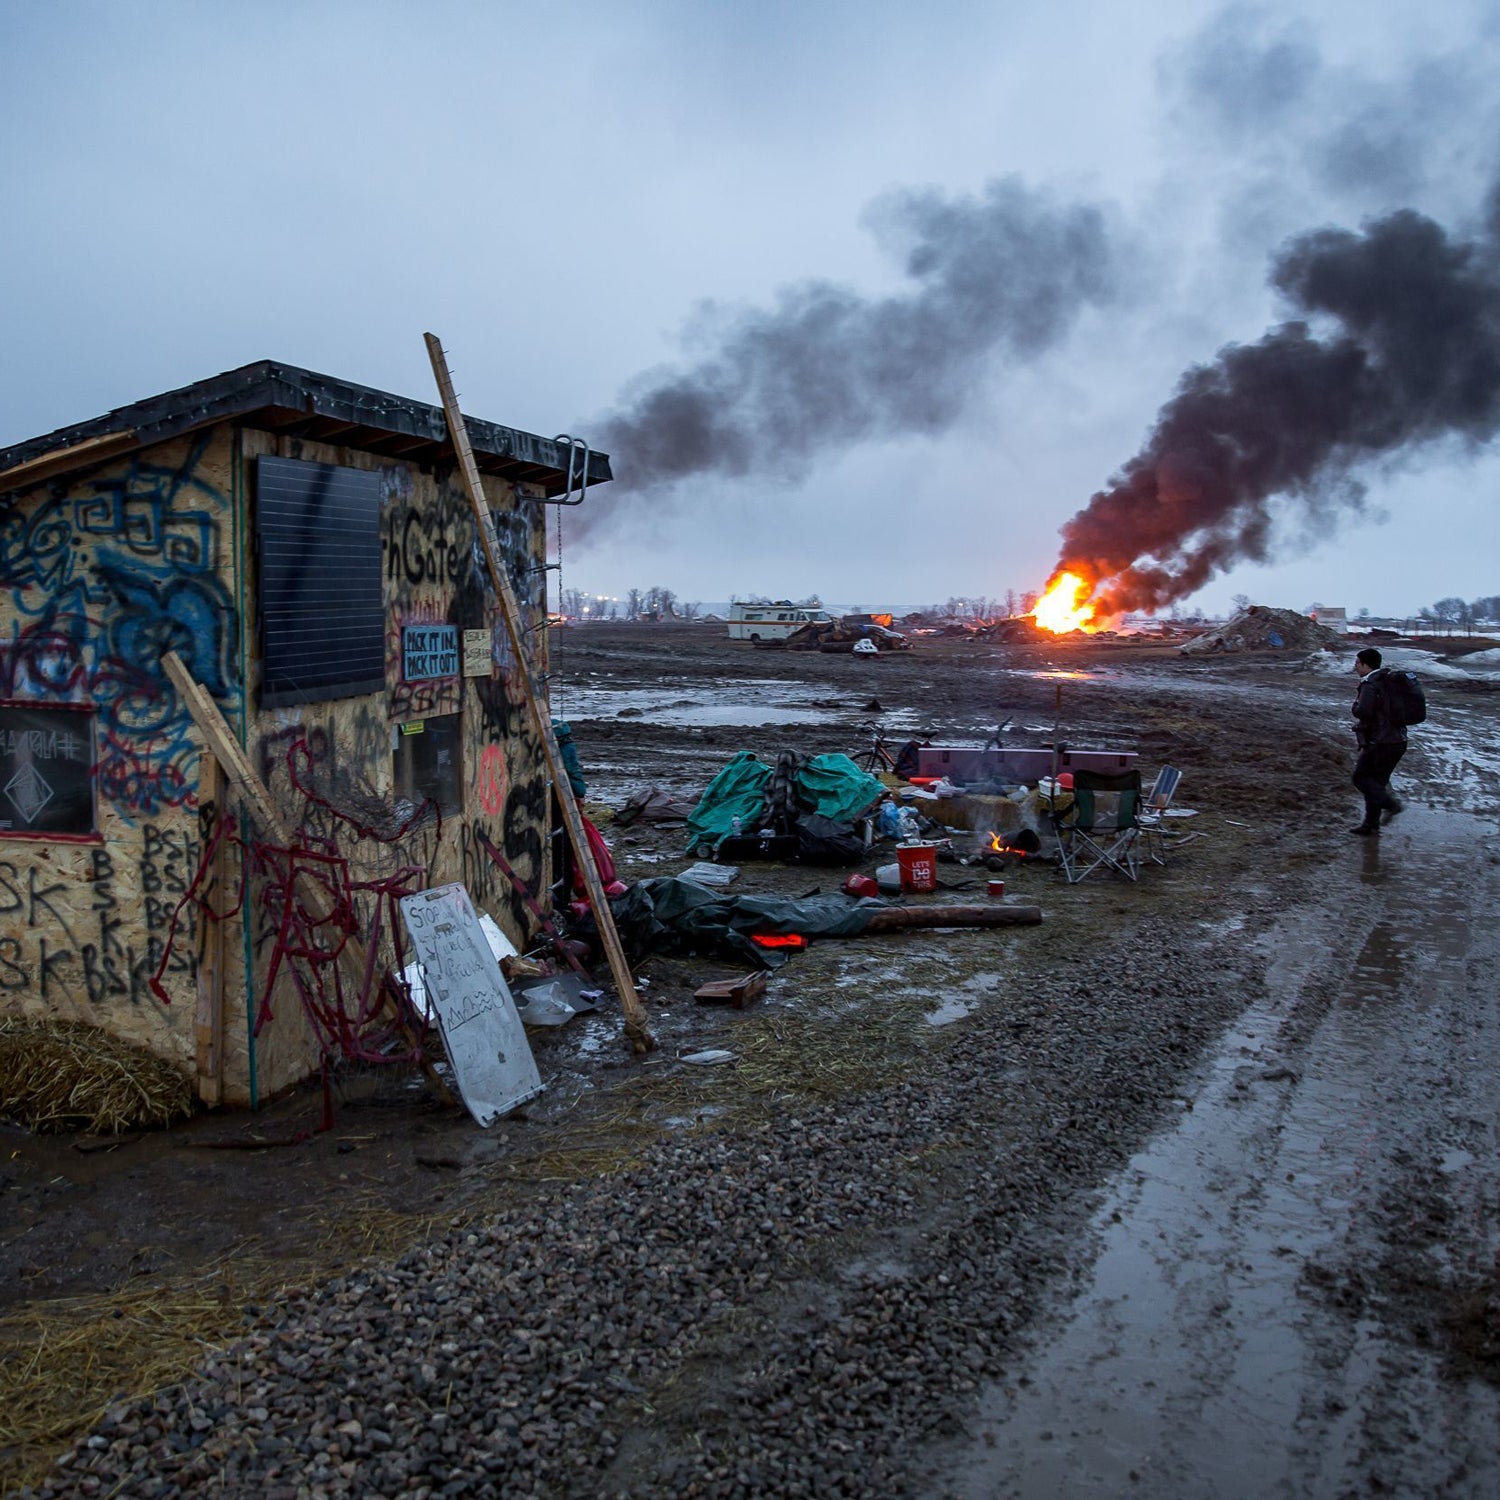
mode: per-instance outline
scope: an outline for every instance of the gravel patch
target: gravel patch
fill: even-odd
[[[1244,1000],[1243,980],[1204,964],[1205,940],[1156,920],[1127,932],[1103,964],[1076,971],[1046,961],[1082,930],[1065,917],[1044,943],[1008,942],[1006,963],[1015,983],[919,1053],[912,1073],[863,1097],[823,1104],[789,1101],[787,1115],[749,1130],[693,1133],[653,1145],[628,1173],[540,1190],[525,1202],[445,1231],[390,1265],[370,1268],[291,1299],[239,1346],[212,1356],[192,1383],[111,1413],[39,1493],[77,1495],[861,1495],[920,1491],[907,1463],[921,1443],[955,1429],[977,1382],[994,1377],[1042,1286],[1077,1262],[1078,1188],[1096,1183],[1166,1111],[1197,1052]]]

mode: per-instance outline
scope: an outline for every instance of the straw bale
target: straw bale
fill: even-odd
[[[192,1085],[186,1075],[166,1060],[84,1022],[0,1017],[0,1117],[39,1131],[85,1130],[94,1133],[109,1133],[170,1124],[193,1113]]]

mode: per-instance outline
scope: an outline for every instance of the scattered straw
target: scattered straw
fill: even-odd
[[[613,1091],[624,1107],[609,1119],[614,1126],[671,1116],[698,1116],[706,1125],[722,1127],[768,1119],[799,1103],[834,1100],[882,1087],[911,1070],[926,1052],[949,1045],[953,1038],[924,1024],[922,1017],[933,1005],[929,996],[906,996],[830,1016],[778,1010],[738,1020],[725,1044],[737,1055],[734,1065],[716,1068],[656,1067]]]
[[[332,1204],[321,1235],[306,1254],[270,1259],[260,1245],[248,1244],[217,1265],[175,1281],[147,1285],[139,1277],[115,1292],[33,1303],[0,1317],[0,1495],[41,1481],[62,1449],[100,1420],[112,1405],[149,1395],[189,1378],[209,1351],[229,1345],[249,1329],[246,1305],[274,1306],[289,1288],[311,1286],[359,1265],[392,1260],[430,1234],[441,1216],[383,1210],[371,1200]]]
[[[798,1012],[774,1012],[759,1018],[756,1030],[740,1039],[742,1057],[735,1071],[737,1084],[752,1097],[772,1099],[786,1098],[837,1099],[878,1088],[910,1070],[923,1048],[942,1044],[936,1034],[922,1024],[922,1016],[932,1003],[924,998],[914,998],[839,1016],[811,1016]]]
[[[574,1182],[610,1175],[626,1170],[640,1159],[643,1149],[641,1145],[602,1143],[547,1151],[503,1163],[503,1175],[508,1179],[535,1182]]]
[[[84,1022],[0,1017],[0,1116],[39,1131],[87,1130],[96,1133],[116,1133],[145,1127],[164,1126],[192,1114],[192,1090],[186,1076],[169,1062]]]
[[[64,1441],[98,1421],[113,1402],[147,1395],[184,1378],[209,1348],[227,1342],[244,1327],[244,1302],[269,1299],[281,1281],[268,1268],[237,1284],[233,1270],[222,1268],[173,1286],[133,1286],[115,1293],[34,1304],[0,1319],[0,1491],[40,1477]]]

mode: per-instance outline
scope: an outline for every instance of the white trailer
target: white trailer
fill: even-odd
[[[798,604],[787,600],[764,602],[731,602],[728,629],[730,639],[756,642],[784,640],[808,624],[831,622],[832,616],[814,599]]]

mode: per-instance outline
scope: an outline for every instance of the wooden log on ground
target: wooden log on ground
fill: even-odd
[[[1030,905],[993,904],[995,905],[913,906],[890,907],[873,913],[866,931],[873,932],[946,927],[997,927],[1017,925],[1037,925],[1043,920],[1041,907]]]

